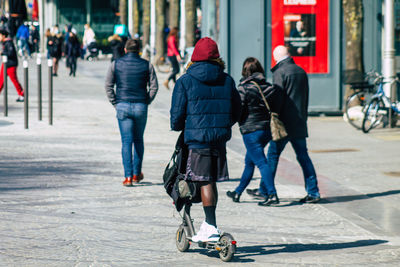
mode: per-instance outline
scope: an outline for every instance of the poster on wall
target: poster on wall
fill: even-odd
[[[301,66],[307,73],[322,74],[329,73],[329,0],[276,0],[272,2],[272,48],[281,45],[287,46],[291,55],[297,64]],[[276,64],[272,59],[272,67]]]

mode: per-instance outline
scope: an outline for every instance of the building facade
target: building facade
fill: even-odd
[[[234,0],[202,0],[202,7],[203,20],[202,29],[202,36],[210,36],[218,41],[222,55],[227,64],[227,71],[239,82],[242,65],[245,58],[250,56],[258,58],[266,69],[268,79],[271,81],[272,74],[269,70],[275,63],[272,57],[273,48],[280,44],[288,46],[295,62],[303,67],[309,75],[310,83],[310,99],[309,112],[336,113],[342,111],[344,88],[342,81],[342,74],[345,70],[345,34],[342,12],[341,1],[331,0],[254,0],[250,1]],[[364,0],[364,63],[366,71],[372,70],[381,71],[382,51],[382,1],[376,1]],[[400,48],[400,8],[397,8],[397,16],[396,45]],[[396,1],[396,7],[400,7],[400,1]],[[400,55],[400,50],[396,51]]]

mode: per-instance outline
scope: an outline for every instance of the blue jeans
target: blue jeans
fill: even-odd
[[[255,167],[256,165],[259,169],[262,177],[259,190],[261,194],[265,195],[276,194],[273,176],[267,161],[264,151],[264,149],[268,143],[272,139],[271,134],[269,130],[259,130],[251,133],[243,134],[243,140],[246,148],[245,165],[244,171],[243,171],[239,186],[234,190],[240,195],[248,185],[252,179]]]
[[[24,55],[24,51],[26,51],[29,57],[30,55],[31,57],[31,54],[28,42],[26,39],[21,38],[18,43],[19,47],[19,48],[22,52]]]
[[[271,141],[268,151],[267,156],[268,162],[274,178],[275,176],[280,155],[283,150],[288,142],[290,142],[296,154],[297,160],[301,166],[303,172],[305,183],[305,188],[308,194],[313,197],[320,197],[317,181],[316,173],[312,162],[308,154],[306,142],[306,138],[302,138],[294,139],[286,138],[277,142]]]
[[[147,104],[141,103],[135,103],[121,102],[116,105],[117,115],[121,138],[122,144],[122,158],[125,177],[131,177],[140,174],[141,172],[144,150],[143,136],[147,120]],[[133,160],[132,159],[132,146],[134,147]]]

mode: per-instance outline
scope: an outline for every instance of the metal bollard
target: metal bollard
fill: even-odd
[[[48,76],[49,96],[49,100],[48,98],[49,106],[49,125],[53,125],[53,75],[53,63],[52,59],[49,59],[48,62]]]
[[[37,71],[38,81],[37,79],[38,87],[38,120],[41,121],[42,119],[42,79],[41,74],[42,76],[41,63],[41,55],[39,52],[37,55],[37,62],[36,60],[37,66]]]
[[[4,74],[3,72],[4,82],[3,84],[4,88],[4,116],[7,117],[8,115],[8,89],[7,72],[7,66],[8,57],[6,56],[2,56],[3,68]]]
[[[29,97],[28,76],[28,62],[26,59],[23,61],[24,75],[24,123],[25,129],[28,129],[29,127],[29,103],[28,101]]]

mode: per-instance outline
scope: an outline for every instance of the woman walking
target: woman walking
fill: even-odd
[[[233,191],[228,191],[227,196],[231,198],[234,202],[238,202],[242,193],[251,181],[254,171],[256,165],[259,168],[262,178],[258,192],[251,192],[253,196],[265,198],[259,205],[268,205],[279,204],[279,198],[277,196],[272,173],[268,165],[264,150],[269,141],[272,139],[270,129],[270,116],[261,96],[260,89],[261,89],[272,111],[279,112],[281,108],[283,100],[282,90],[266,82],[264,69],[260,63],[256,58],[250,57],[243,62],[242,78],[238,87],[239,93],[241,98],[242,112],[239,122],[240,130],[246,148],[245,167],[238,187]]]
[[[75,78],[77,65],[77,60],[80,56],[80,54],[81,46],[76,34],[76,30],[72,29],[69,33],[69,37],[68,42],[66,46],[66,55],[68,64],[70,68],[70,71],[69,76],[74,76]]]
[[[170,120],[172,131],[184,131],[184,142],[188,145],[189,151],[185,180],[198,183],[200,190],[205,216],[205,220],[202,224],[198,233],[192,237],[193,242],[206,241],[219,241],[220,233],[217,228],[215,211],[218,197],[216,182],[229,179],[226,157],[226,143],[231,137],[231,127],[238,121],[240,113],[240,97],[235,87],[234,81],[228,74],[224,73],[224,63],[220,57],[217,45],[212,39],[206,37],[199,40],[196,45],[187,72],[177,81],[172,95],[171,116]]]
[[[111,48],[112,54],[111,62],[115,61],[117,59],[121,58],[125,54],[124,50],[124,46],[123,42],[121,38],[118,34],[114,34],[108,38],[108,42],[109,42]]]
[[[178,45],[177,38],[179,29],[175,27],[175,28],[171,29],[171,30],[167,38],[167,54],[168,58],[171,63],[172,67],[172,72],[168,78],[164,83],[164,85],[169,91],[169,81],[172,80],[175,84],[176,80],[176,76],[179,72],[179,61],[181,61],[181,58],[178,49]]]
[[[53,76],[58,76],[58,64],[60,59],[62,55],[62,48],[63,40],[62,35],[59,30],[58,26],[57,25],[53,27],[52,35],[48,38],[48,42],[47,44],[50,52],[50,56],[53,60]]]

